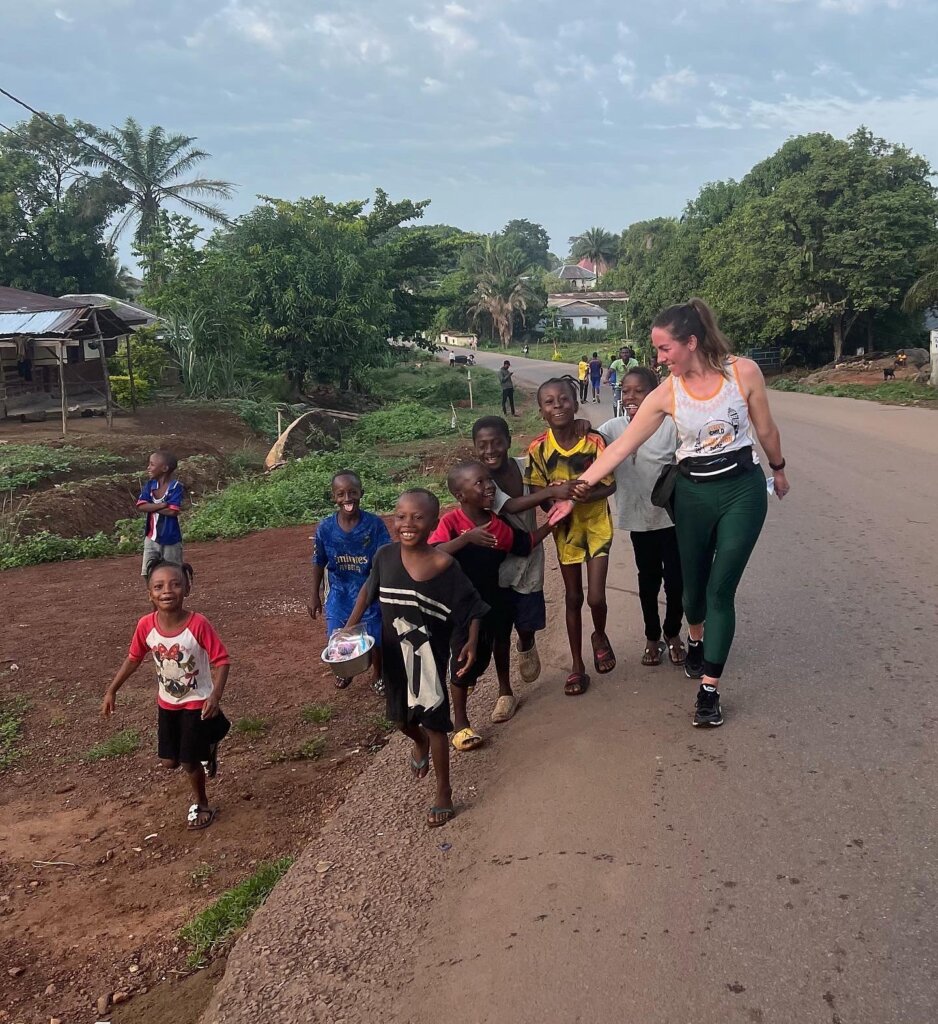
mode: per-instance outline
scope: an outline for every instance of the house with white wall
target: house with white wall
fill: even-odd
[[[560,318],[563,327],[575,329],[606,330],[608,323],[608,314],[606,309],[596,304],[575,299],[565,302],[552,303],[551,307]]]
[[[592,290],[596,287],[597,275],[591,270],[576,264],[566,264],[553,271],[554,275],[560,280],[574,287],[578,291]]]

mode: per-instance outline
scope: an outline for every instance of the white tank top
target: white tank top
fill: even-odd
[[[679,444],[676,455],[678,461],[691,457],[707,457],[730,453],[748,447],[753,447],[753,463],[759,465],[758,455],[755,449],[748,407],[739,383],[737,360],[732,357],[725,362],[726,373],[717,389],[707,396],[694,395],[686,388],[681,377],[672,377],[673,408],[672,415],[678,432]]]

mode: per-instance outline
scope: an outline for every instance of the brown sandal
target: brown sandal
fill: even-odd
[[[665,644],[660,641],[647,641],[645,649],[641,661],[642,666],[653,667],[660,666],[664,652],[667,649]]]
[[[594,632],[591,637],[591,643],[593,650],[594,666],[598,674],[606,674],[614,670],[616,666],[616,658],[607,637]]]
[[[686,659],[686,650],[679,635],[666,640],[667,647],[671,663],[676,666],[680,666],[684,664]]]

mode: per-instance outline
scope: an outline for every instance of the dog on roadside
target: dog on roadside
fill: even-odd
[[[883,373],[884,381],[892,379],[892,380],[896,380],[895,373],[895,369],[887,367],[883,369]]]

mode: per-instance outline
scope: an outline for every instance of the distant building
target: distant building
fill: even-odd
[[[593,290],[596,286],[597,274],[591,270],[575,264],[566,264],[552,272],[558,279],[574,286],[575,290],[582,291]]]
[[[578,329],[603,330],[607,329],[608,317],[607,310],[598,305],[580,300],[572,299],[566,302],[555,304],[551,306],[561,318],[562,325],[566,328]]]
[[[477,335],[473,333],[452,331],[447,330],[440,333],[439,343],[446,348],[450,346],[477,349],[478,338]]]

